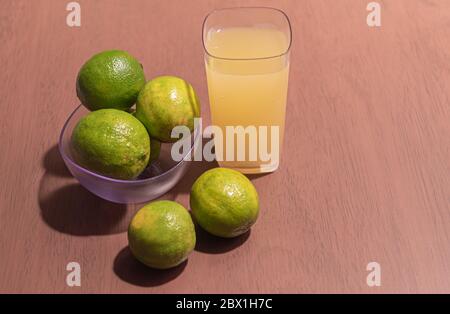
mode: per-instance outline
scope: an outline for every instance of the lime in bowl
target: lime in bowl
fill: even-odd
[[[82,186],[94,194],[104,199],[112,202],[125,204],[130,203],[143,203],[154,199],[166,193],[176,185],[187,171],[194,149],[201,139],[200,130],[196,129],[192,132],[190,138],[184,138],[179,141],[190,141],[184,147],[189,147],[189,150],[182,152],[181,161],[176,161],[172,158],[171,151],[173,143],[162,143],[160,153],[158,160],[151,162],[148,166],[137,179],[129,180],[123,180],[111,178],[89,170],[78,164],[73,157],[71,146],[71,138],[73,130],[82,117],[86,116],[90,112],[83,105],[79,105],[70,115],[64,125],[60,135],[58,147],[65,164],[70,172],[79,182]]]

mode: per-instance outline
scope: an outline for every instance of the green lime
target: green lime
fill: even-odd
[[[108,108],[127,110],[135,103],[140,90],[144,87],[146,81],[141,64],[132,56],[125,51],[115,50],[111,50],[102,52],[93,56],[83,65],[78,74],[76,87],[78,96],[80,100],[88,109],[93,110]]]
[[[190,84],[184,80],[180,78],[172,76],[160,76],[148,82],[139,94],[136,105],[136,116],[146,127],[151,137],[159,140],[163,142],[175,142],[177,139],[171,137],[172,129],[177,126],[187,126],[192,133],[194,126],[194,118],[200,117],[200,106],[198,98],[194,90]]]
[[[256,222],[259,212],[259,203],[257,191],[249,179],[239,172],[225,168],[215,168],[205,172],[197,179],[192,187],[190,195],[190,205],[194,218],[203,229],[214,235],[228,238],[237,236],[246,232]]]
[[[161,269],[165,269],[174,267],[186,260],[190,252],[194,249],[196,240],[195,229],[190,214],[184,207],[177,203],[172,201],[163,200],[152,202],[146,205],[137,212],[131,221],[128,231],[128,235],[129,247],[133,255],[141,262],[150,267]]]
[[[132,179],[138,176],[148,164],[150,153],[150,138],[145,128],[142,123],[130,114],[120,110],[112,109],[102,109],[90,113],[81,119],[75,127],[71,136],[72,149],[75,160],[82,166],[88,169],[113,178],[122,179]]]
[[[154,138],[151,138],[150,141],[150,156],[149,163],[150,163],[157,160],[159,157],[161,149],[161,145],[162,143],[158,140]],[[136,112],[133,110],[132,109],[130,113],[135,117],[136,117]]]
[[[152,162],[158,159],[160,154],[161,148],[161,143],[159,140],[152,138],[151,137],[150,148],[150,158],[149,162]]]

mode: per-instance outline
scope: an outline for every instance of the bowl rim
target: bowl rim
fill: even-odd
[[[151,182],[168,175],[185,162],[187,157],[192,155],[192,151],[197,144],[199,137],[200,133],[198,129],[194,129],[194,140],[187,154],[179,161],[170,168],[159,175],[148,178],[142,179],[125,180],[121,179],[116,179],[102,175],[87,169],[83,167],[74,161],[69,155],[64,152],[63,145],[63,137],[70,121],[78,110],[79,110],[84,106],[80,103],[71,113],[64,123],[63,127],[60,133],[58,141],[58,150],[64,161],[79,170],[99,179],[112,182],[113,183],[118,183],[130,185],[137,185]]]

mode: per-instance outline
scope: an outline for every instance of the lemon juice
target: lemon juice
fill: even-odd
[[[210,28],[204,39],[207,53],[205,58],[212,125],[216,126],[222,131],[223,137],[215,137],[215,145],[216,155],[220,166],[231,168],[246,173],[272,172],[278,168],[279,158],[284,129],[289,68],[289,56],[287,52],[290,38],[283,32],[269,26],[254,26],[247,27]],[[245,141],[236,140],[237,133],[227,131],[227,127],[237,127],[242,126],[245,131]],[[267,152],[271,154],[270,159],[262,157],[261,151],[263,147],[267,147]],[[246,153],[238,158],[240,149]],[[267,132],[260,131],[267,126]],[[257,152],[256,158],[252,151]]]

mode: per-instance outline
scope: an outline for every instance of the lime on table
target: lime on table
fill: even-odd
[[[80,100],[88,109],[93,110],[108,108],[113,108],[122,110],[126,110],[135,104],[138,94],[145,84],[145,76],[141,64],[132,56],[125,51],[117,50],[108,50],[95,55],[88,60],[82,67],[79,72],[77,79],[77,94]]]
[[[166,200],[152,202],[140,209],[133,218],[129,226],[128,233],[129,248],[134,256],[141,262],[150,267],[161,269],[165,269],[177,266],[187,259],[190,252],[194,249],[196,240],[194,224],[188,211],[181,205],[175,202]]]
[[[119,179],[132,179],[138,176],[148,164],[150,153],[150,138],[145,128],[142,123],[130,114],[120,110],[112,109],[102,109],[90,113],[81,119],[75,127],[72,134],[71,141],[74,159],[82,166],[88,169],[106,176]]]
[[[211,234],[226,238],[238,236],[248,231],[252,225],[256,222],[259,212],[259,201],[257,191],[249,179],[239,172],[225,168],[215,168],[205,172],[197,179],[192,187],[190,195],[190,204],[193,216],[200,226]]]
[[[183,79],[172,76],[160,76],[148,82],[139,94],[136,105],[136,117],[144,124],[152,138],[155,138],[163,142],[175,142],[177,139],[171,137],[172,129],[177,126],[187,126],[192,133],[194,126],[194,118],[200,117],[200,104],[197,96],[191,85]]]

